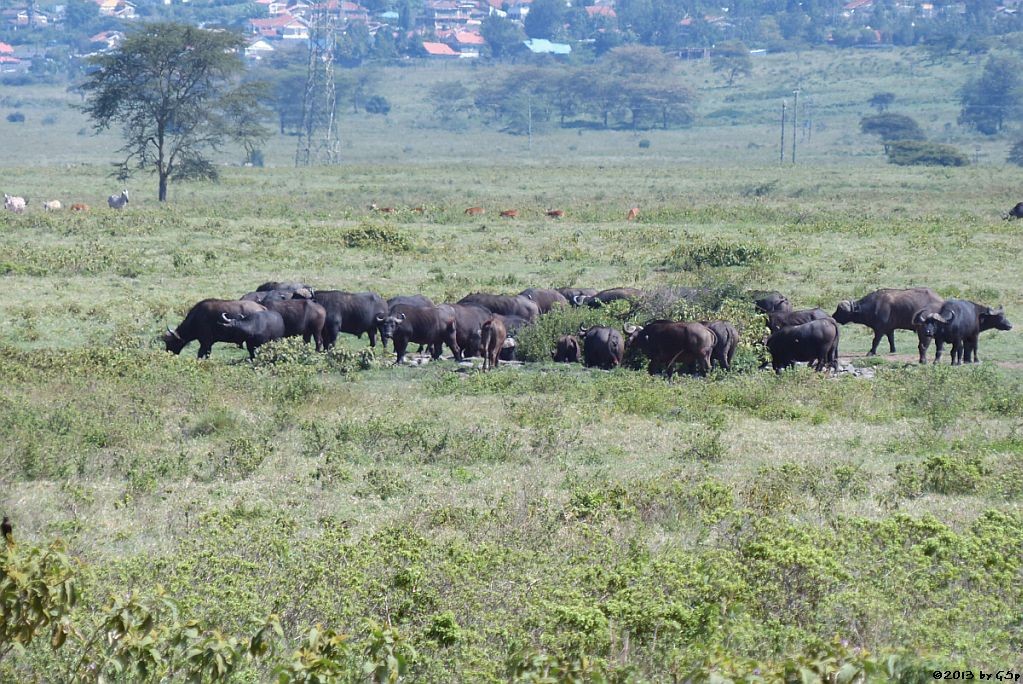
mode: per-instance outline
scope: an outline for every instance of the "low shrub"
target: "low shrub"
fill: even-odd
[[[900,165],[966,166],[970,163],[968,156],[953,146],[943,144],[918,141],[899,141],[890,143],[886,152],[889,163]]]

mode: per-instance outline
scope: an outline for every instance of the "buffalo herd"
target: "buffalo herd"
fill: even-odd
[[[636,288],[589,289],[585,288],[529,288],[516,295],[473,293],[454,303],[436,304],[425,295],[403,295],[386,300],[377,293],[319,290],[298,282],[267,282],[236,300],[207,299],[195,304],[175,330],[168,327],[163,339],[167,350],[176,354],[193,341],[199,341],[198,358],[207,357],[215,341],[245,346],[253,359],[258,346],[283,337],[302,336],[305,342],[315,341],[317,351],[331,349],[340,333],[368,337],[370,346],[375,348],[378,335],[385,350],[390,340],[398,363],[404,362],[410,343],[438,359],[446,346],[456,360],[480,356],[486,371],[515,358],[517,334],[557,307],[599,307],[624,299],[635,312],[648,294]],[[890,352],[895,353],[894,330],[911,330],[917,334],[920,364],[932,340],[936,344],[935,363],[940,359],[945,343],[951,345],[951,364],[976,362],[979,333],[986,330],[1011,330],[1003,310],[959,299],[944,299],[929,288],[879,289],[857,300],[841,301],[832,315],[819,308],[794,310],[788,298],[775,291],[750,298],[757,311],[764,315],[769,333],[764,342],[776,373],[799,362],[818,370],[837,369],[840,327],[853,322],[872,329],[874,336],[868,355],[874,355],[882,338],[887,337]],[[629,350],[640,350],[649,361],[648,372],[670,376],[678,369],[706,375],[714,365],[729,371],[740,339],[739,330],[726,320],[682,321],[655,319],[640,325],[580,327],[575,334],[560,336],[550,354],[555,361],[606,369],[619,367]],[[677,290],[676,296],[686,296],[696,291]]]

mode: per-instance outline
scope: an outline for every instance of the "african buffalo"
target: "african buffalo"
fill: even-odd
[[[814,320],[818,320],[829,317],[825,311],[818,308],[793,311],[777,311],[767,314],[767,326],[772,333],[784,327],[795,325],[799,325]]]
[[[1019,202],[1006,214],[1003,217],[1004,220],[1017,219],[1023,219],[1023,202]]]
[[[459,300],[458,304],[468,304],[481,306],[496,314],[520,316],[534,323],[540,314],[539,306],[529,298],[521,295],[508,296],[483,293],[473,293]]]
[[[331,347],[335,344],[339,331],[360,337],[367,332],[371,347],[375,347],[377,331],[378,316],[386,316],[388,312],[387,304],[380,295],[372,292],[355,293],[339,291],[316,291],[313,299],[325,308],[327,316],[323,337],[326,349]]]
[[[514,361],[516,353],[517,345],[516,337],[521,330],[532,325],[528,320],[519,316],[511,315],[504,316],[495,314],[504,323],[507,335],[505,343],[500,353],[500,361]]]
[[[507,334],[505,326],[499,316],[495,315],[483,323],[481,330],[482,341],[481,346],[484,360],[482,370],[486,371],[498,366],[500,354],[505,345]]]
[[[481,328],[483,323],[494,316],[493,312],[481,306],[466,304],[440,304],[439,308],[443,315],[453,317],[456,323],[456,337],[459,350],[455,355],[458,360],[468,357],[478,356],[482,353],[481,346]],[[440,355],[441,342],[438,342],[435,357]]]
[[[294,298],[300,298],[309,299],[313,297],[314,293],[314,288],[302,283],[296,282],[282,282],[270,281],[262,284],[256,288],[256,292],[275,291],[288,291],[292,292]]]
[[[250,313],[232,314],[225,312],[221,314],[220,326],[236,331],[244,336],[244,340],[250,359],[254,359],[256,349],[267,342],[279,339],[285,336],[285,325],[283,317],[277,311],[269,310],[263,310]]]
[[[964,363],[977,362],[977,350],[980,332],[992,329],[1007,331],[1012,329],[1012,325],[1006,318],[1002,307],[992,308],[966,300],[948,299],[937,312],[919,312],[916,322],[922,327],[923,333],[935,340],[936,349],[934,363],[938,363],[946,342],[951,344],[951,365],[957,365]]]
[[[447,344],[455,357],[460,358],[460,350],[456,337],[457,329],[455,316],[441,307],[417,307],[398,304],[387,313],[378,314],[376,321],[382,340],[392,339],[397,357],[395,364],[403,363],[408,343],[413,342],[432,348],[432,355],[435,360],[441,356],[441,343]]]
[[[264,306],[269,310],[278,312],[284,320],[285,330],[284,337],[302,336],[305,343],[309,343],[310,339],[314,340],[317,351],[323,351],[323,330],[326,319],[326,311],[323,306],[311,300],[305,299],[292,299],[284,301],[276,301],[272,300],[264,302]]]
[[[599,290],[592,288],[576,288],[569,287],[565,288],[557,288],[557,291],[573,306],[578,306],[588,298],[595,296]]]
[[[580,358],[580,341],[575,335],[563,335],[558,339],[555,350],[551,353],[554,362],[577,363]]]
[[[703,324],[692,322],[677,322],[665,320],[653,320],[642,326],[627,326],[624,332],[628,335],[626,349],[639,348],[649,359],[648,372],[652,375],[661,370],[666,371],[669,378],[673,375],[675,363],[694,364],[700,373],[707,373],[711,367],[711,358],[717,339],[716,334]]]
[[[811,365],[819,372],[827,365],[837,371],[837,362],[839,339],[839,327],[835,320],[829,317],[797,325],[785,327],[773,333],[768,339],[766,345],[771,354],[771,365],[777,373],[797,362],[805,362]]]
[[[732,360],[736,351],[739,340],[739,332],[731,323],[719,320],[713,321],[701,321],[701,323],[715,334],[716,340],[711,353],[711,362],[717,362],[718,366],[726,370],[730,370]]]
[[[390,298],[386,301],[388,309],[398,304],[402,304],[410,306],[434,306],[435,304],[430,298],[420,294],[414,295],[401,295]]]
[[[527,288],[518,294],[528,298],[536,303],[541,314],[547,313],[556,307],[565,307],[569,306],[569,302],[567,298],[557,290],[540,288]]]
[[[578,333],[582,340],[584,363],[585,367],[597,367],[609,370],[620,366],[625,351],[624,342],[621,334],[614,328],[598,326],[588,328],[580,326]]]
[[[763,313],[782,312],[792,311],[792,306],[786,296],[776,291],[763,294],[754,301],[757,310]]]
[[[891,353],[895,353],[894,333],[895,329],[916,330],[918,334],[920,363],[926,363],[925,355],[930,339],[918,327],[914,322],[914,318],[921,310],[929,313],[940,309],[944,301],[939,295],[929,288],[913,288],[909,289],[879,289],[854,302],[849,300],[839,303],[833,317],[838,324],[857,323],[873,329],[874,338],[868,355],[875,355],[882,336],[887,336]]]
[[[243,332],[221,326],[222,314],[238,315],[252,313],[266,310],[264,306],[255,302],[232,300],[206,299],[198,303],[191,308],[180,325],[173,331],[169,326],[162,338],[168,351],[177,354],[192,341],[199,340],[198,358],[208,358],[214,342],[225,342],[239,344],[246,342]]]
[[[263,304],[269,301],[287,301],[295,298],[295,291],[289,290],[267,290],[263,291],[255,291],[244,294],[239,298],[243,301],[251,301]]]
[[[624,300],[634,304],[644,295],[643,291],[635,288],[612,288],[600,291],[591,297],[576,300],[577,305],[585,304],[592,308],[598,308],[615,301]]]

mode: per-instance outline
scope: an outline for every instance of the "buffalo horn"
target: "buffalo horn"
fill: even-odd
[[[176,338],[180,339],[179,335],[178,334],[175,330],[172,330],[168,325],[167,327],[167,333],[172,336]]]
[[[843,300],[838,305],[838,309],[845,311],[852,311],[852,302],[848,300]]]
[[[378,314],[375,319],[379,322],[383,322],[384,321],[386,317],[382,314]]]
[[[589,327],[585,327],[581,324],[579,328],[578,334],[583,335],[585,335],[590,328]]]
[[[584,302],[586,296],[579,294],[573,295],[573,301],[577,306],[581,306]]]
[[[223,321],[228,323],[232,321],[231,320],[228,315],[227,312],[222,312],[221,316]]]
[[[1004,314],[1004,306],[1000,306],[993,309],[989,308],[988,315],[1000,315]]]
[[[623,329],[626,334],[630,335],[637,331],[639,328],[638,326],[631,324],[627,324]]]
[[[919,309],[913,316],[912,321],[913,325],[922,325],[927,319],[926,313],[926,309]]]
[[[400,313],[399,316],[399,320],[401,321],[405,321],[406,319],[406,314],[402,313]]]

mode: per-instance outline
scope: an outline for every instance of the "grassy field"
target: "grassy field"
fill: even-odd
[[[738,372],[669,381],[626,368],[607,373],[539,362],[482,375],[448,361],[396,369],[390,356],[346,335],[339,351],[326,356],[286,343],[248,363],[244,351],[220,345],[207,362],[165,353],[157,337],[200,298],[238,296],[268,279],[301,279],[317,287],[456,299],[475,290],[516,292],[527,286],[707,286],[732,296],[722,313],[744,321],[748,340],[761,335],[741,293],[762,288],[785,291],[797,305],[826,307],[881,286],[929,285],[944,294],[1004,305],[1011,321],[1023,319],[1019,229],[999,217],[1017,198],[1019,172],[993,163],[961,169],[889,168],[869,142],[827,126],[796,169],[742,158],[754,131],[772,131],[769,121],[642,134],[654,141],[647,155],[631,133],[585,134],[570,155],[565,132],[527,154],[516,138],[417,133],[395,113],[396,130],[377,160],[353,140],[353,162],[337,169],[226,169],[220,185],[177,185],[163,208],[137,190],[126,212],[0,215],[0,459],[4,464],[0,502],[25,547],[61,537],[82,568],[76,624],[89,625],[131,590],[146,598],[164,586],[184,617],[233,634],[250,634],[273,612],[284,627],[273,654],[242,666],[238,681],[265,681],[317,622],[351,635],[353,673],[381,653],[367,618],[400,633],[412,681],[499,681],[575,669],[578,681],[666,681],[833,665],[896,654],[905,662],[992,669],[1020,668],[1023,551],[1023,345],[1016,331],[981,336],[979,367],[916,366],[914,336],[898,333],[899,355],[863,360],[870,339],[864,328],[843,327],[841,354],[877,371],[874,379],[756,371],[757,349],[742,349]],[[101,205],[112,184],[95,147],[4,161],[3,185],[28,195]],[[55,654],[45,639],[0,662],[4,679],[57,681],[94,656],[84,627]],[[896,55],[867,53],[850,63],[814,57],[815,70],[847,72],[859,59],[877,67],[876,80],[842,81],[858,97],[898,78]],[[920,97],[913,108],[954,118],[954,104]],[[704,247],[737,257],[731,266],[692,262]],[[427,207],[426,214],[375,215],[371,204]],[[922,80],[939,88],[954,70],[946,64]],[[835,118],[854,120],[866,107],[840,103]],[[710,140],[730,140],[731,151],[715,159]],[[544,328],[575,327],[579,317],[569,313]],[[462,215],[470,204],[488,207],[481,220]],[[514,222],[495,216],[506,207],[522,212]],[[623,221],[632,205],[643,208],[639,222]],[[549,207],[567,211],[563,222],[545,218]],[[492,153],[516,144],[511,160]],[[425,153],[401,156],[402,143]],[[95,666],[118,678],[110,661]]]

